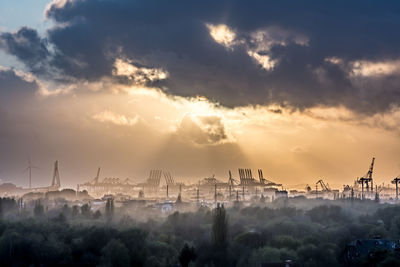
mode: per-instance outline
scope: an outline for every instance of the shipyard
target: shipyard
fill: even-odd
[[[288,199],[298,197],[313,199],[344,200],[372,200],[385,203],[396,204],[399,196],[398,186],[400,181],[400,176],[388,180],[386,184],[376,184],[373,177],[375,158],[372,158],[370,166],[365,175],[358,177],[351,183],[340,189],[332,188],[322,179],[316,179],[315,184],[308,184],[302,189],[293,189],[264,177],[262,168],[257,170],[257,176],[253,175],[252,170],[239,168],[236,176],[229,169],[225,178],[218,178],[214,175],[200,179],[194,183],[187,183],[175,179],[169,171],[164,171],[160,169],[150,170],[148,177],[140,183],[128,178],[123,179],[114,177],[101,177],[101,167],[97,169],[96,175],[90,180],[79,184],[74,188],[62,187],[60,177],[59,162],[55,161],[50,186],[33,188],[18,187],[10,183],[0,184],[0,196],[13,198],[21,200],[35,198],[50,198],[55,199],[58,193],[62,199],[63,192],[68,192],[68,199],[93,201],[98,204],[111,197],[121,203],[127,203],[139,201],[153,205],[162,206],[163,203],[171,205],[179,200],[191,205],[202,205],[211,207],[219,203],[229,205],[240,202],[244,205],[249,205],[256,202],[271,202],[282,197]],[[28,165],[30,185],[32,180],[31,165]]]

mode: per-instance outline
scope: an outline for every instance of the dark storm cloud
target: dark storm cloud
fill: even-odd
[[[13,33],[0,33],[0,48],[2,48],[9,53],[14,55],[20,60],[26,64],[33,72],[37,73],[41,73],[45,70],[43,64],[46,60],[49,55],[49,53],[47,49],[45,40],[41,39],[36,31],[36,30],[25,27],[21,27],[17,32]]]
[[[112,75],[116,58],[127,59],[135,65],[166,70],[169,74],[168,79],[154,82],[156,86],[167,88],[169,93],[185,96],[202,95],[228,106],[255,104],[276,104],[301,109],[318,105],[333,106],[342,105],[363,113],[374,113],[388,110],[391,105],[398,105],[400,101],[399,88],[396,75],[388,77],[363,77],[361,82],[354,83],[349,63],[359,60],[380,61],[400,58],[400,37],[396,34],[400,25],[400,4],[396,1],[337,1],[333,2],[317,1],[237,1],[233,0],[219,1],[181,1],[177,0],[167,1],[148,0],[144,1],[118,0],[78,0],[50,6],[46,14],[48,18],[54,21],[56,26],[47,32],[47,37],[54,50],[49,64],[69,78],[93,81]],[[48,54],[43,42],[30,30],[23,28],[36,38],[25,38],[34,44],[28,55],[9,48],[22,46],[11,37],[18,34],[3,34],[1,38],[8,52],[15,55],[33,69]],[[216,42],[210,35],[206,24],[225,24],[236,33],[238,41],[228,48]],[[250,49],[259,56],[267,55],[276,62],[273,69],[265,70],[248,54]],[[256,43],[253,35],[257,32],[269,32],[268,46]],[[341,67],[326,60],[333,57],[340,58],[344,63]]]

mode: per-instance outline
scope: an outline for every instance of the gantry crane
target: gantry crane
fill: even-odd
[[[232,174],[230,170],[229,169],[229,173],[228,184],[229,186],[234,187],[234,186],[239,184],[239,182],[232,177]]]
[[[319,179],[316,183],[316,185],[320,184],[322,189],[322,191],[327,192],[331,192],[331,190],[328,184],[325,184],[321,178],[320,181]]]
[[[396,188],[396,200],[398,200],[398,184],[400,181],[400,175],[397,176],[397,177],[392,180],[392,184],[395,184]]]
[[[362,187],[362,198],[364,195],[364,185],[366,185],[366,189],[368,193],[369,192],[371,187],[371,192],[373,192],[373,179],[372,174],[373,176],[373,170],[375,158],[372,158],[372,161],[369,169],[366,175],[362,177],[357,179],[357,181]],[[371,186],[369,186],[369,183],[371,183]]]

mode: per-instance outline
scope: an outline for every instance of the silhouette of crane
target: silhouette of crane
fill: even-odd
[[[371,190],[373,193],[373,180],[372,176],[373,174],[373,170],[375,158],[372,158],[372,161],[369,169],[366,175],[362,177],[357,179],[357,182],[362,185],[362,197],[364,197],[364,184],[366,187],[367,192],[369,192],[369,183],[371,183]]]
[[[322,179],[321,179],[317,181],[316,184],[320,184],[322,189],[322,191],[326,192],[330,192],[331,190],[329,186],[330,185],[325,184]]]
[[[98,183],[100,172],[101,168],[99,167],[98,166],[97,174],[93,181],[93,182],[96,186]]]
[[[229,186],[234,187],[234,186],[239,184],[239,182],[232,177],[232,174],[230,170],[229,170],[228,174],[229,172],[228,184]]]
[[[396,188],[396,200],[398,200],[398,184],[400,181],[400,175],[397,176],[397,177],[393,179],[391,183],[394,184],[395,184]]]

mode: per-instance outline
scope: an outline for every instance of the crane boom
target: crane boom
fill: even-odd
[[[375,158],[372,158],[372,161],[369,169],[365,177],[372,180],[373,169],[374,165]]]
[[[98,184],[98,181],[100,173],[100,166],[97,171],[97,174],[95,178],[95,184]]]
[[[331,191],[329,187],[324,183],[322,179],[321,179],[317,181],[316,184],[320,184],[324,192],[325,191],[329,192]]]

